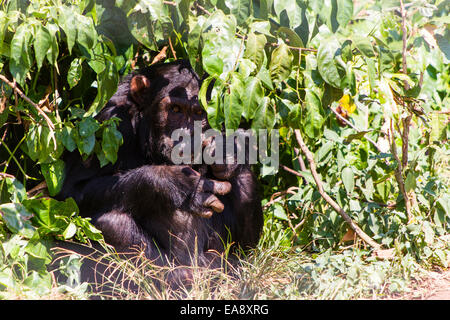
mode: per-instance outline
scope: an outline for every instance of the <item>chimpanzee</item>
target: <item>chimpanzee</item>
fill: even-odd
[[[255,178],[248,165],[213,164],[209,165],[175,165],[171,159],[171,152],[176,142],[171,139],[172,131],[182,128],[193,135],[194,121],[202,121],[202,132],[209,128],[206,114],[197,99],[201,81],[187,61],[179,60],[174,62],[155,64],[125,77],[117,91],[97,117],[100,122],[113,117],[121,118],[119,129],[123,138],[116,163],[101,167],[95,155],[84,161],[76,151],[66,154],[66,178],[59,199],[73,197],[78,205],[82,216],[91,217],[94,225],[101,230],[107,243],[113,245],[119,252],[127,252],[134,246],[144,247],[146,256],[160,266],[172,262],[179,265],[192,265],[196,253],[198,266],[216,266],[215,253],[222,253],[229,241],[244,249],[255,246],[261,233],[263,221],[262,211]]]

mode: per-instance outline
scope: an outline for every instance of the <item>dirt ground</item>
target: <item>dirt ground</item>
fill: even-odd
[[[450,300],[450,269],[445,270],[430,271],[428,275],[419,281],[414,281],[411,287],[411,291],[405,294],[398,295],[394,295],[391,299],[423,300]]]

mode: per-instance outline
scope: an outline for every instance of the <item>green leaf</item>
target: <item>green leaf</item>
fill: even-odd
[[[364,59],[367,65],[367,71],[371,92],[373,92],[376,86],[375,79],[376,81],[376,77],[375,64],[374,60],[369,58],[366,58]]]
[[[222,125],[224,122],[224,117],[223,112],[221,107],[220,98],[218,94],[214,96],[213,96],[210,101],[208,101],[206,109],[208,116],[208,121],[211,127],[212,128],[218,131],[222,131]]]
[[[260,70],[256,76],[259,80],[260,79],[265,86],[267,88],[270,90],[274,90],[274,89],[270,75],[269,71],[268,71],[264,65],[263,65]]]
[[[296,1],[288,0],[275,0],[273,1],[275,13],[281,20],[283,18],[281,18],[284,14],[288,17],[289,21],[289,25],[292,29],[298,26],[302,23],[302,12],[299,6]]]
[[[224,65],[223,59],[217,54],[217,48],[216,44],[214,40],[207,40],[204,44],[202,52],[202,56],[203,66],[206,72],[212,76],[219,77],[223,73]]]
[[[257,70],[259,70],[263,64],[265,56],[265,50],[264,52],[265,45],[267,41],[266,37],[262,34],[249,33],[246,43],[246,48],[243,57],[250,60],[257,65]]]
[[[447,60],[450,60],[450,32],[448,28],[446,28],[444,36],[440,34],[435,34],[435,37],[438,45],[441,50],[444,54]]]
[[[243,114],[244,108],[242,101],[242,90],[244,86],[240,74],[234,73],[232,78],[231,83],[228,89],[229,94],[224,97],[224,103],[225,125],[226,129],[236,130],[239,126],[242,114]]]
[[[58,159],[57,161],[48,164],[46,163],[41,164],[41,171],[46,181],[49,193],[52,197],[58,194],[62,187],[64,180],[64,161]]]
[[[85,48],[89,52],[94,48],[97,42],[97,32],[94,25],[93,21],[91,17],[81,15],[77,13],[74,13],[75,21],[75,25],[71,26],[77,28],[77,40],[76,38],[77,43]]]
[[[60,13],[58,19],[59,24],[62,28],[66,36],[66,40],[68,48],[70,54],[72,54],[72,49],[75,43],[77,36],[77,28],[73,26],[75,26],[76,25],[75,16],[74,12],[68,7],[66,6],[60,6],[59,9],[60,9]]]
[[[114,164],[117,159],[117,153],[122,142],[122,135],[117,129],[115,125],[111,125],[104,128],[102,138],[102,149],[104,153],[107,160]]]
[[[341,88],[344,76],[344,74],[338,68],[338,63],[336,59],[341,54],[341,50],[339,42],[335,38],[331,38],[326,41],[322,41],[318,49],[317,55],[317,59],[318,69],[320,74],[325,81],[332,86],[336,88]]]
[[[448,194],[445,194],[445,195],[439,198],[436,203],[441,206],[448,218],[449,217],[450,219],[450,198]]]
[[[30,26],[23,24],[21,24],[16,30],[13,37],[11,41],[10,50],[10,55],[11,59],[9,62],[9,68],[11,73],[14,78],[20,85],[24,86],[26,76],[32,64],[33,59],[31,57],[31,48],[32,34],[29,30]]]
[[[274,127],[275,123],[275,112],[271,102],[270,98],[266,97],[263,97],[255,113],[252,123],[251,127],[255,130],[264,129],[270,130]]]
[[[353,35],[351,39],[352,39],[352,42],[357,49],[366,57],[371,58],[375,57],[375,54],[370,38],[357,35]]]
[[[144,13],[140,11],[135,11],[128,15],[128,26],[131,33],[139,42],[148,48],[152,50],[158,50],[157,46],[154,40],[153,34],[151,32],[151,21],[148,13]]]
[[[76,233],[77,229],[77,226],[72,222],[71,221],[65,230],[64,230],[63,234],[62,234],[65,240],[72,238]]]
[[[16,233],[23,236],[28,239],[32,238],[35,231],[35,227],[31,224],[29,220],[32,216],[32,215],[22,204],[18,203],[9,203],[5,204],[0,204],[0,211],[2,218],[11,232]]]
[[[27,199],[27,195],[26,190],[22,183],[18,180],[15,178],[9,178],[9,177],[5,179],[6,181],[7,188],[8,192],[11,196],[10,197],[11,202],[21,202],[26,199]]]
[[[25,64],[19,63],[18,63],[14,60],[10,60],[9,65],[9,70],[14,79],[18,82],[17,83],[23,86],[25,83],[26,77],[29,71],[29,69]]]
[[[50,46],[48,50],[46,55],[47,59],[52,65],[56,65],[57,64],[57,60],[59,53],[59,49],[57,33],[59,29],[58,25],[48,23],[46,27],[49,31],[51,41],[50,42]]]
[[[408,192],[413,191],[416,187],[416,181],[418,174],[417,174],[413,171],[409,171],[405,180],[405,191]]]
[[[44,296],[49,293],[50,290],[52,286],[52,279],[50,273],[47,273],[41,274],[34,270],[32,270],[23,283],[29,288],[33,291],[39,296]]]
[[[341,27],[345,27],[352,18],[353,16],[353,0],[337,0],[337,10],[336,19],[339,24]]]
[[[106,61],[105,69],[99,74],[97,74],[97,81],[98,85],[97,90],[97,95],[87,113],[86,116],[95,116],[103,107],[109,100],[113,95],[116,92],[119,80],[119,75],[114,63],[109,60]]]
[[[41,68],[48,51],[50,48],[52,44],[52,38],[50,34],[50,33],[46,27],[41,25],[37,25],[36,28],[37,28],[35,36],[34,43],[35,55],[38,68],[39,69]]]
[[[307,89],[305,99],[306,112],[306,116],[304,122],[304,131],[310,138],[314,138],[318,136],[322,128],[322,126],[325,120],[322,109],[320,99],[314,91]]]
[[[51,262],[51,256],[48,247],[48,242],[40,239],[33,239],[31,240],[30,240],[25,248],[25,252],[26,252],[32,256],[39,259],[45,260],[45,264]]]
[[[100,128],[100,124],[94,118],[90,117],[84,117],[78,124],[78,130],[80,137],[84,138],[87,137],[94,135],[96,131]]]
[[[244,93],[242,97],[243,109],[243,116],[248,120],[253,118],[256,111],[264,95],[264,91],[261,82],[258,78],[254,77],[249,77],[244,80]]]
[[[270,31],[271,26],[270,25],[270,21],[261,20],[257,20],[257,21],[252,22],[249,26],[250,33],[258,32],[260,33],[268,36],[272,36],[271,32]]]
[[[279,33],[277,34],[284,34],[289,40],[289,44],[290,46],[303,48],[304,46],[302,39],[297,35],[297,33],[290,29],[286,27],[280,27],[277,32]]]
[[[444,114],[440,114],[432,111],[431,116],[431,121],[430,128],[431,126],[430,138],[430,142],[439,142],[443,141],[446,137],[447,125],[447,116]]]
[[[75,129],[66,125],[65,125],[62,130],[62,139],[61,141],[65,148],[71,152],[75,150],[77,146],[74,137],[74,135],[76,131]]]
[[[67,81],[69,85],[70,90],[71,89],[78,84],[81,79],[82,75],[82,65],[83,59],[81,58],[75,58],[71,63],[67,75]]]
[[[31,52],[31,47],[32,33],[28,30],[30,30],[30,26],[24,23],[17,28],[11,41],[10,50],[10,56],[13,61],[17,64],[21,64],[25,68],[29,69],[32,63]]]
[[[204,41],[204,45],[202,51],[202,61],[204,70],[212,76],[219,77],[224,80],[228,77],[229,73],[235,71],[236,63],[243,53],[243,39],[236,39],[236,18],[232,15],[225,15],[222,11],[218,10],[212,14],[203,25],[203,29],[208,31],[203,33],[202,37]]]
[[[199,62],[199,54],[201,51],[201,44],[202,32],[203,28],[202,27],[205,21],[206,20],[204,16],[200,16],[197,18],[193,18],[191,15],[188,22],[189,26],[189,31],[187,37],[188,37],[187,44],[187,50],[189,57],[190,62],[194,69],[198,72],[201,66],[201,62]]]
[[[334,146],[334,142],[330,141],[326,141],[318,150],[316,153],[318,163],[322,162],[329,154],[332,150]]]
[[[422,229],[424,233],[424,238],[425,242],[429,245],[431,245],[434,241],[435,234],[433,229],[429,221],[424,221],[422,225]]]
[[[101,240],[103,237],[101,231],[97,229],[88,221],[87,220],[80,217],[78,217],[72,221],[79,227],[80,227],[82,232],[90,239],[96,241]]]
[[[288,221],[288,218],[285,210],[283,206],[278,203],[275,203],[271,206],[270,210],[275,217],[281,220]]]
[[[353,192],[355,182],[353,170],[351,168],[347,167],[343,169],[341,175],[344,186],[346,190],[349,194]]]
[[[286,44],[282,43],[277,48],[273,50],[269,67],[269,71],[272,79],[275,81],[280,82],[286,79],[290,75],[292,67],[293,59],[293,55],[290,51],[289,47]]]
[[[249,16],[250,8],[250,0],[225,0],[225,4],[230,10],[230,14],[234,15],[236,18],[239,25],[243,24],[248,17]]]
[[[94,151],[95,143],[96,140],[94,135],[92,135],[87,137],[81,138],[76,141],[80,154],[89,155]]]

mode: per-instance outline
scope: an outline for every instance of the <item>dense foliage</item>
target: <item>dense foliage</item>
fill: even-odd
[[[88,220],[80,218],[74,200],[60,202],[50,198],[59,192],[64,178],[64,162],[60,159],[64,150],[78,150],[83,157],[97,156],[102,165],[115,161],[122,139],[115,119],[100,124],[93,118],[113,94],[122,75],[151,62],[164,46],[169,60],[185,57],[205,80],[199,95],[212,127],[236,129],[241,122],[254,129],[280,130],[280,169],[259,164],[260,179],[263,185],[267,224],[265,230],[283,230],[285,248],[297,246],[316,252],[337,247],[355,239],[346,222],[324,199],[310,170],[311,166],[300,149],[296,133],[300,135],[311,152],[323,189],[366,233],[385,248],[393,248],[397,255],[410,255],[423,262],[446,265],[450,255],[448,240],[450,212],[448,157],[448,106],[450,102],[450,55],[449,2],[440,0],[401,2],[394,0],[367,1],[337,0],[310,1],[306,0],[230,0],[176,1],[146,0],[135,1],[93,0],[11,0],[0,2],[0,271],[0,290],[30,290],[37,295],[48,293],[53,283],[45,267],[50,261],[50,240],[55,239],[99,240],[101,236]],[[206,87],[215,79],[211,100],[206,102]],[[68,259],[64,264],[68,274],[78,261]],[[46,181],[45,198],[36,187]]]

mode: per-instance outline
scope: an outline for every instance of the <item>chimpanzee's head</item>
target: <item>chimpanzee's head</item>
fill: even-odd
[[[172,163],[171,155],[173,147],[180,141],[173,141],[171,137],[174,130],[179,129],[184,130],[189,136],[194,137],[194,121],[200,121],[203,133],[209,127],[206,113],[199,103],[198,94],[202,82],[187,61],[180,60],[175,62],[162,64],[156,64],[139,72],[130,79],[130,95],[142,115],[139,135],[142,140],[141,143],[147,156],[155,163]]]
[[[138,133],[143,153],[153,164],[173,164],[172,152],[177,144],[186,142],[182,139],[176,140],[171,139],[175,130],[184,130],[184,136],[190,137],[191,161],[195,156],[194,139],[199,137],[194,135],[195,122],[201,123],[201,146],[200,153],[205,146],[212,145],[210,151],[214,153],[215,144],[213,139],[204,139],[203,133],[210,128],[206,113],[199,102],[198,97],[201,81],[188,62],[182,60],[169,63],[156,64],[142,70],[130,78],[129,98],[133,100],[137,107],[139,118]],[[211,165],[212,172],[217,178],[227,180],[236,174],[240,166],[235,163],[231,164],[215,164]]]

